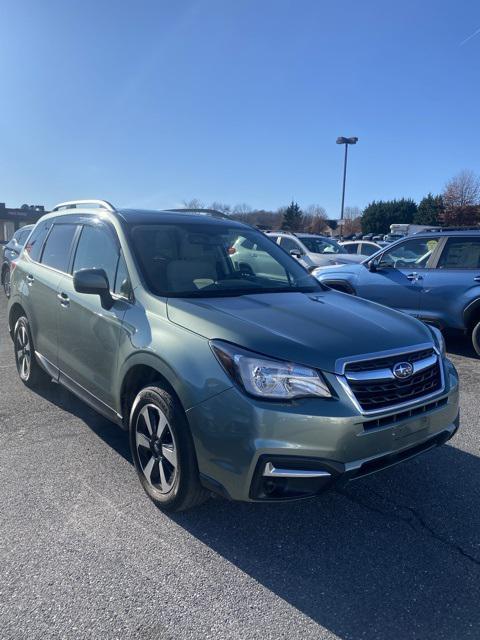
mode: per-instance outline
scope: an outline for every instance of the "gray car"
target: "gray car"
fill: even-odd
[[[8,316],[19,377],[28,387],[55,380],[129,433],[131,453],[141,484],[150,498],[164,510],[182,510],[199,503],[211,492],[236,500],[277,502],[314,496],[326,489],[370,474],[437,447],[452,437],[459,425],[457,372],[446,356],[441,333],[406,315],[325,287],[281,248],[257,230],[224,217],[189,212],[118,210],[105,201],[76,201],[59,205],[37,223],[13,271]],[[246,241],[270,257],[260,265],[235,250]]]
[[[0,271],[1,277],[1,282],[7,299],[10,295],[10,279],[12,263],[19,255],[33,228],[33,225],[25,225],[17,230],[12,237],[9,242],[7,242],[3,248],[3,258]]]
[[[334,239],[320,235],[300,232],[294,233],[283,231],[267,232],[268,236],[302,264],[307,270],[311,271],[319,266],[332,265],[361,262],[364,256],[351,253],[338,242]]]

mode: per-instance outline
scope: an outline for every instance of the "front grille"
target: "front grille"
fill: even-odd
[[[365,411],[374,411],[379,410],[413,401],[429,395],[441,389],[442,383],[440,364],[433,348],[420,351],[347,364],[345,370],[347,381],[361,408]],[[403,362],[418,363],[431,357],[435,356],[434,363],[424,368],[405,380],[401,380],[394,378],[386,379],[381,375],[387,370],[391,371],[396,363]],[[350,374],[356,374],[360,372],[366,372],[370,374],[369,379],[356,380],[348,379]],[[379,372],[379,379],[375,379],[375,371]]]
[[[406,361],[412,363],[417,362],[434,354],[435,352],[433,348],[429,348],[407,354],[403,354],[385,357],[376,358],[371,360],[353,362],[346,364],[345,372],[357,372],[370,371],[393,367],[397,362]]]

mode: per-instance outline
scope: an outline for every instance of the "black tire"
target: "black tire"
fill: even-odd
[[[2,274],[2,283],[5,295],[8,298],[10,298],[11,289],[10,284],[10,278],[11,274],[10,269],[9,267],[5,267]]]
[[[28,320],[25,316],[21,316],[16,322],[14,330],[14,347],[15,359],[19,376],[23,383],[30,388],[34,388],[43,383],[47,382],[49,378],[48,374],[41,368],[35,356],[35,352]]]
[[[478,321],[473,327],[471,335],[472,343],[474,349],[478,357],[479,356],[480,358],[480,321]]]
[[[208,492],[200,485],[198,467],[193,442],[184,412],[177,399],[160,386],[149,386],[140,391],[134,402],[130,419],[129,434],[131,453],[140,482],[150,499],[162,510],[173,512],[189,509],[205,501],[208,497]]]

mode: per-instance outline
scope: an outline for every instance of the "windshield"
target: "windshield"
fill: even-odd
[[[337,253],[342,253],[342,250],[340,246],[336,241],[328,240],[324,238],[310,237],[300,237],[301,242],[305,245],[309,252],[318,254]]]
[[[173,297],[199,297],[228,296],[257,293],[286,292],[316,292],[322,290],[321,285],[300,265],[265,235],[252,229],[203,223],[151,224],[133,226],[130,231],[133,248],[147,283],[155,294]]]

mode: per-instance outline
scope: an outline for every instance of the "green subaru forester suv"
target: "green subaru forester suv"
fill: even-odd
[[[331,289],[316,281],[300,264],[260,231],[213,212],[117,210],[106,201],[77,201],[60,204],[38,221],[12,271],[8,318],[19,376],[30,387],[45,377],[63,385],[129,433],[132,458],[143,488],[156,504],[167,511],[192,507],[213,492],[238,501],[282,501],[307,497],[390,466],[442,444],[452,437],[459,424],[457,372],[446,356],[441,332],[401,313]]]

